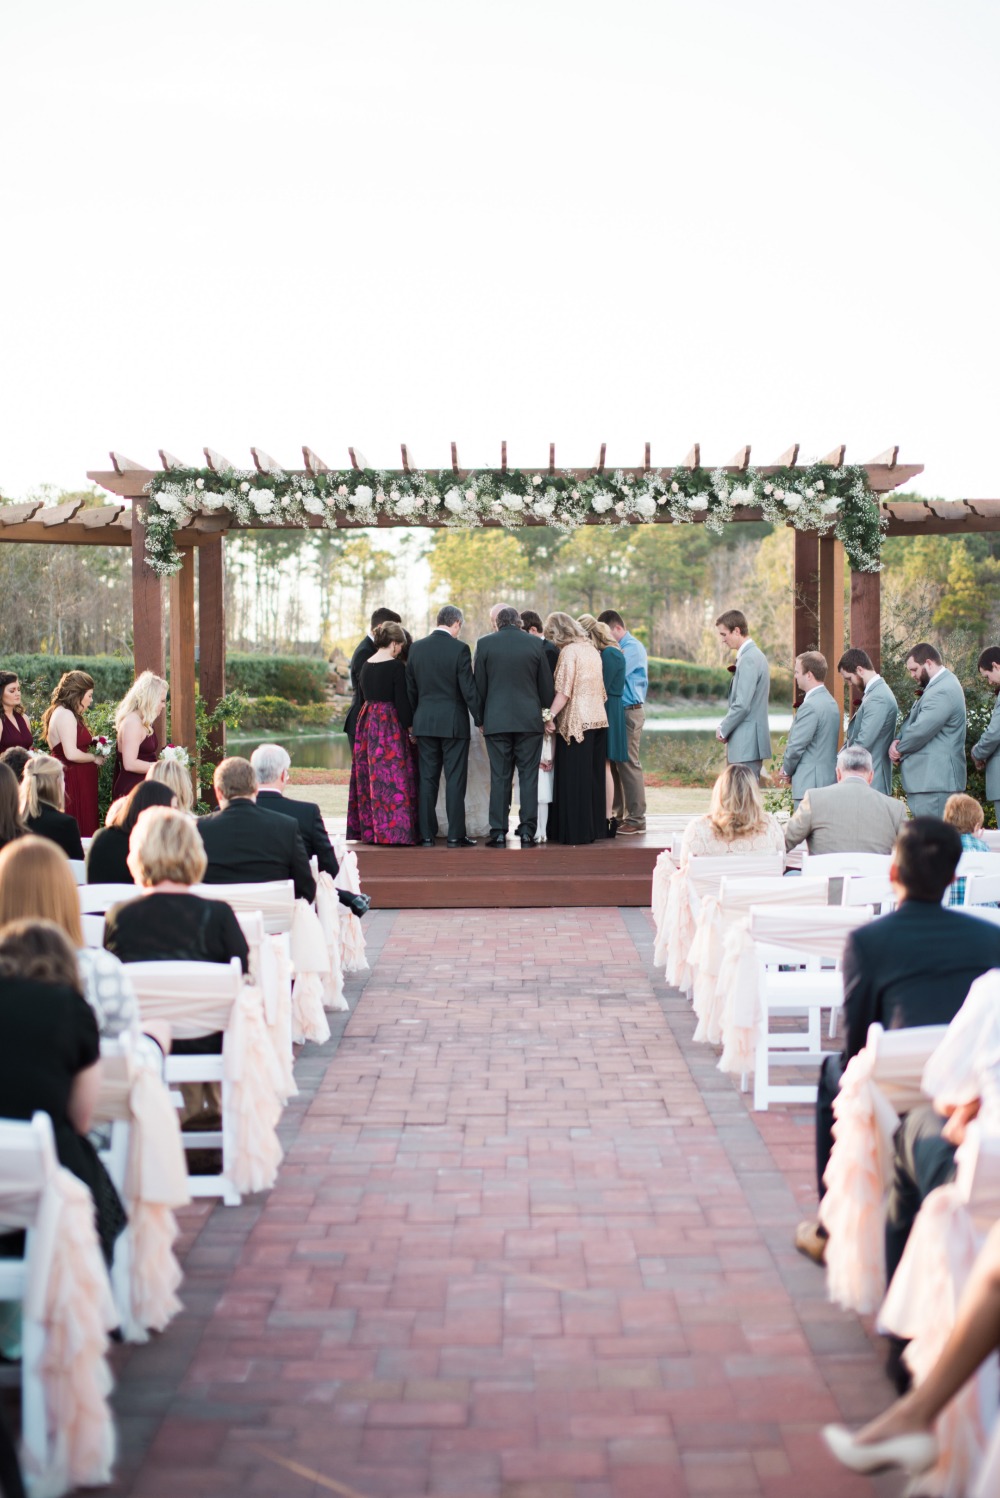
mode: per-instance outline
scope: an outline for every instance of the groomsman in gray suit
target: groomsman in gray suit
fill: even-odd
[[[736,664],[730,689],[728,711],[717,731],[717,739],[727,744],[727,762],[745,764],[759,779],[763,760],[771,755],[768,717],[769,670],[766,658],[749,636],[747,621],[742,612],[730,609],[716,619],[717,632],[726,650],[736,650]]]
[[[835,784],[838,742],[843,712],[825,686],[828,669],[826,658],[818,652],[806,652],[795,660],[794,669],[796,683],[805,696],[797,711],[787,740],[782,769],[783,776],[791,782],[794,808],[797,808],[807,790]]]
[[[889,759],[889,749],[895,735],[899,706],[888,684],[875,670],[868,654],[861,649],[853,648],[846,651],[838,663],[838,672],[853,688],[862,690],[862,703],[851,718],[847,729],[846,745],[868,749],[873,765],[873,788],[887,796],[892,795],[892,766]]]
[[[908,652],[906,670],[918,687],[918,694],[899,736],[889,748],[890,759],[901,766],[902,785],[912,816],[942,817],[948,796],[965,790],[967,778],[965,745],[966,709],[963,689],[954,674],[944,667],[939,652],[929,643],[920,643]]]
[[[985,771],[987,799],[992,800],[996,812],[1000,801],[1000,696],[999,694],[988,726],[972,749],[971,754],[977,769]],[[983,651],[978,660],[978,673],[1000,694],[1000,647],[993,646]]]

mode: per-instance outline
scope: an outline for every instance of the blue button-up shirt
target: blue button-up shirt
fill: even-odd
[[[626,661],[626,675],[623,693],[623,706],[627,707],[645,703],[648,689],[647,653],[641,642],[627,631],[622,637],[619,643]]]

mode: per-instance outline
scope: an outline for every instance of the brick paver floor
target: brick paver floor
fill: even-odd
[[[287,1158],[275,1190],[234,1209],[202,1205],[183,1215],[186,1311],[161,1338],[119,1354],[117,1399],[123,1450],[116,1492],[142,1498],[339,1494],[343,1498],[654,1498],[726,1494],[736,1498],[827,1498],[900,1491],[891,1479],[877,1487],[836,1470],[818,1445],[818,1425],[880,1409],[890,1397],[875,1348],[858,1321],[826,1305],[821,1274],[790,1247],[790,1234],[811,1198],[812,1129],[807,1109],[783,1109],[755,1118],[707,1048],[691,1046],[691,1010],[651,968],[652,926],[641,910],[380,913],[369,920],[372,972],[349,987],[353,1012],[326,1048],[306,1052],[296,1067],[302,1093],[286,1115]]]

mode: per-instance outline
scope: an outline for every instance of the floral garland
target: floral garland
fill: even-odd
[[[752,467],[737,475],[721,469],[653,470],[637,475],[618,470],[581,476],[481,469],[460,478],[453,472],[350,470],[309,475],[232,470],[188,469],[159,473],[146,485],[146,553],[149,566],[164,577],[177,571],[182,561],[172,536],[180,520],[225,509],[243,526],[279,521],[284,527],[305,526],[313,515],[333,529],[344,516],[361,525],[376,525],[381,514],[412,523],[428,522],[469,529],[490,521],[511,529],[529,522],[572,530],[595,515],[602,524],[618,525],[669,518],[672,523],[690,523],[702,515],[707,528],[719,534],[740,508],[758,508],[767,522],[834,534],[843,542],[853,570],[880,571],[882,533],[886,524],[863,467],[815,464],[801,468],[782,468],[765,476]]]

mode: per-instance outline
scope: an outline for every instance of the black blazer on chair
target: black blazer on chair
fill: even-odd
[[[376,646],[370,636],[366,635],[356,648],[350,661],[350,678],[353,691],[353,699],[345,720],[344,729],[353,748],[356,722],[362,704],[361,681],[361,674],[363,667],[376,650]]]
[[[58,810],[48,802],[39,801],[40,812],[38,818],[25,818],[25,823],[30,833],[47,838],[56,843],[71,860],[83,860],[84,854],[79,827],[74,817]]]
[[[262,790],[258,792],[257,805],[267,811],[292,818],[296,822],[308,857],[316,856],[319,870],[336,877],[339,867],[317,804],[289,798],[278,792]]]
[[[482,704],[483,727],[486,735],[501,733],[543,733],[541,708],[551,706],[555,693],[552,673],[540,637],[528,635],[516,626],[509,626],[480,638],[476,645],[475,682]]]
[[[204,883],[217,885],[267,882],[294,879],[295,897],[313,901],[316,887],[302,838],[295,820],[261,808],[248,798],[237,798],[224,809],[199,819],[198,826],[208,857]]]
[[[865,1047],[869,1025],[878,1022],[886,1029],[948,1024],[960,1008],[974,979],[1000,964],[1000,928],[936,903],[906,900],[899,909],[852,932],[845,945],[843,965],[846,1061]]]
[[[470,739],[469,714],[478,723],[481,719],[481,705],[473,675],[470,647],[440,627],[410,647],[406,668],[406,682],[409,699],[414,710],[413,731],[417,737],[434,737],[448,739]]]

